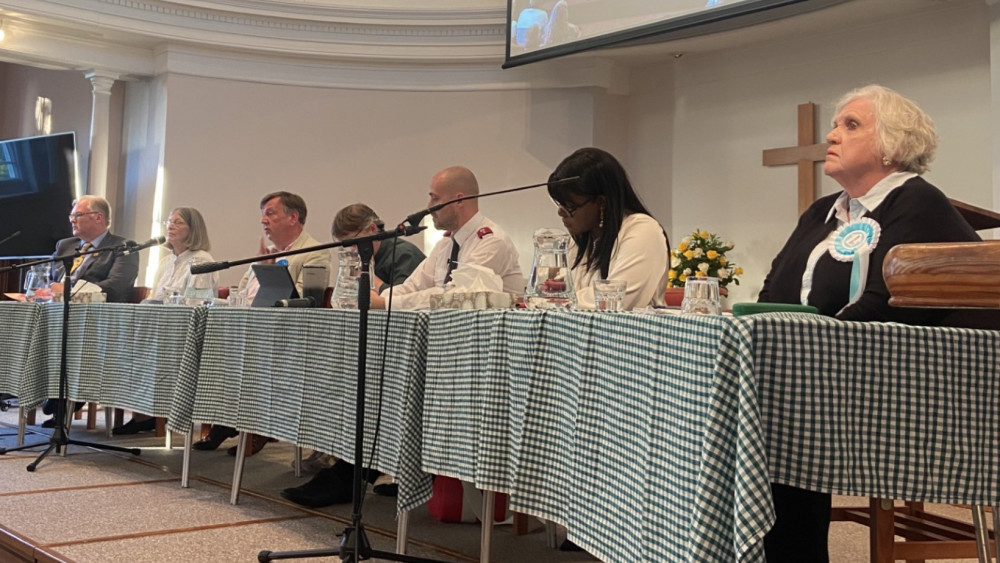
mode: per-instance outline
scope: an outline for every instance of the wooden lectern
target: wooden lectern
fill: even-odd
[[[890,294],[890,305],[904,307],[965,308],[1000,309],[1000,241],[981,242],[901,244],[889,250],[883,265],[883,275]],[[892,500],[871,498],[868,510],[852,508],[834,508],[833,519],[855,521],[870,526],[871,562],[883,563],[902,559],[921,562],[927,559],[983,557],[983,550],[988,555],[992,542],[986,529],[984,509],[980,506],[972,506],[974,526],[926,512],[922,502],[905,502],[903,506],[896,506]],[[950,200],[975,230],[1000,227],[1000,214],[956,201]],[[896,542],[893,535],[903,537],[906,541]],[[994,523],[998,523],[997,514],[994,506]]]

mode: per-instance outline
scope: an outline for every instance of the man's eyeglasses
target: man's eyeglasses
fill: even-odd
[[[557,209],[565,213],[567,217],[572,217],[574,213],[584,206],[590,203],[596,199],[596,196],[588,199],[578,204],[568,201],[560,203],[560,201],[552,200]]]
[[[71,221],[75,219],[78,219],[83,216],[88,215],[99,213],[99,212],[93,211],[89,212],[70,213],[67,218]]]

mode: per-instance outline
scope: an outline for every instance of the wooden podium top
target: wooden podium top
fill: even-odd
[[[1000,308],[1000,241],[983,241],[979,242],[901,244],[889,250],[883,264],[883,275],[891,297],[888,304],[895,306],[955,308]]]

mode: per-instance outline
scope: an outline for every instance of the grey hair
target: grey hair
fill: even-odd
[[[932,120],[913,102],[892,89],[876,84],[872,84],[851,91],[840,98],[836,105],[835,115],[839,115],[843,107],[855,100],[864,99],[872,103],[876,124],[876,145],[882,156],[888,158],[898,165],[901,170],[921,174],[926,172],[934,158],[938,140],[938,136]]]
[[[74,201],[74,206],[79,203],[86,201],[90,210],[101,214],[105,219],[106,226],[110,226],[111,222],[111,211],[109,202],[105,198],[95,195],[84,195]]]

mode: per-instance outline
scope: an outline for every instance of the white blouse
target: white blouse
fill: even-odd
[[[214,294],[218,284],[219,273],[215,272],[203,274],[192,275],[189,266],[193,263],[214,262],[213,257],[205,250],[187,250],[178,255],[170,251],[160,262],[154,282],[154,286],[150,296],[151,299],[165,301],[175,290],[184,295],[190,290],[210,290]]]

